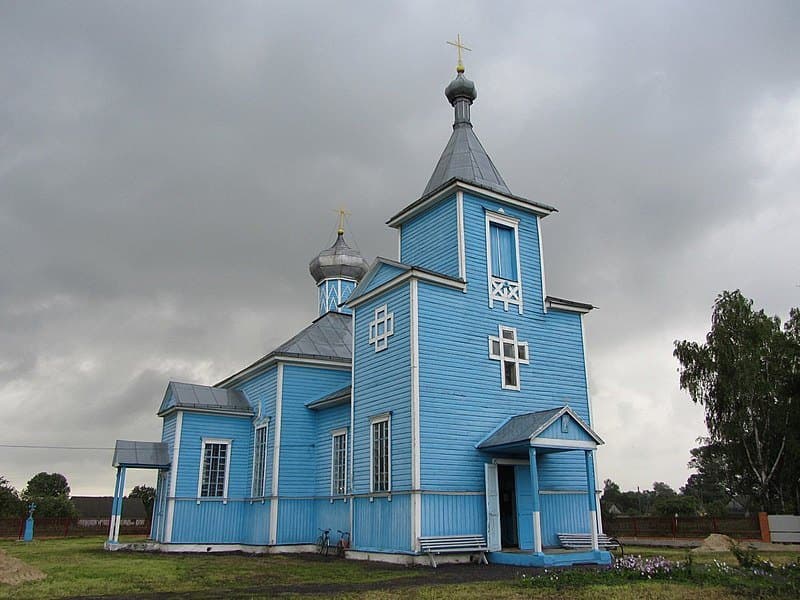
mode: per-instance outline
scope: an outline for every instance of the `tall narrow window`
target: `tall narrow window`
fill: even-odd
[[[489,358],[500,362],[501,368],[501,388],[506,389],[520,390],[519,364],[529,364],[528,342],[518,342],[516,329],[500,325],[498,330],[499,336],[489,336]]]
[[[252,497],[263,497],[264,495],[267,453],[267,443],[268,427],[266,423],[255,428],[254,433],[253,475],[252,488]]]
[[[501,303],[506,312],[512,304],[517,307],[519,313],[522,314],[522,293],[520,271],[518,229],[518,221],[502,214],[487,212],[486,219],[487,262],[489,295],[489,306],[493,307],[495,302]]]
[[[371,492],[389,492],[391,488],[391,468],[390,445],[390,423],[389,416],[374,418],[371,424]]]
[[[203,440],[201,471],[199,485],[199,497],[218,497],[223,498],[227,497],[228,473],[230,446],[230,440]]]
[[[513,281],[517,281],[517,270],[516,241],[515,230],[510,227],[492,222],[490,224],[490,232],[492,263],[492,276]]]
[[[331,484],[331,495],[343,495],[346,493],[347,439],[347,433],[345,429],[332,432]]]

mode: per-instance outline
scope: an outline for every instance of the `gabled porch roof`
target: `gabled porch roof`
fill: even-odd
[[[527,448],[531,446],[554,450],[592,449],[605,442],[567,405],[559,408],[516,415],[508,419],[476,445],[478,449],[490,452],[505,451],[513,452],[524,450],[527,454]]]

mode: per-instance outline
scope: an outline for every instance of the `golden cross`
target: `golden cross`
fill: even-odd
[[[471,48],[466,47],[462,42],[460,35],[458,33],[456,42],[449,41],[445,42],[448,44],[456,47],[458,52],[457,73],[464,73],[464,67],[462,61],[462,50],[471,51]]]
[[[343,207],[339,207],[341,208],[335,209],[339,216],[338,234],[344,234],[344,221],[346,216],[351,216],[351,213],[346,211]]]

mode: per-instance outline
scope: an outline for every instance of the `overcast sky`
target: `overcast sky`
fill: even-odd
[[[679,388],[673,340],[705,336],[715,295],[737,287],[767,311],[785,318],[800,299],[800,2],[428,2],[303,4],[291,2],[39,2],[0,0],[0,444],[112,447],[115,439],[160,440],[159,404],[169,379],[212,384],[271,350],[316,317],[316,295],[307,262],[334,239],[337,205],[349,207],[351,236],[367,258],[396,255],[396,235],[383,222],[420,195],[451,132],[452,112],[442,91],[454,74],[455,52],[444,43],[460,32],[471,51],[464,62],[480,93],[472,113],[475,130],[514,193],[560,208],[542,224],[548,293],[600,306],[585,319],[594,426],[607,443],[598,453],[599,475],[630,489],[663,480],[676,488],[686,481],[689,450],[704,432],[703,413]],[[19,489],[39,470],[64,472],[75,494],[112,494],[111,450],[0,449],[0,470]],[[148,472],[130,472],[127,486],[154,480]]]

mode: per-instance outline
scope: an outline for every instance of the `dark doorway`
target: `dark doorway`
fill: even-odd
[[[498,465],[499,506],[500,514],[501,547],[505,548],[518,547],[516,504],[515,471],[513,465]]]

